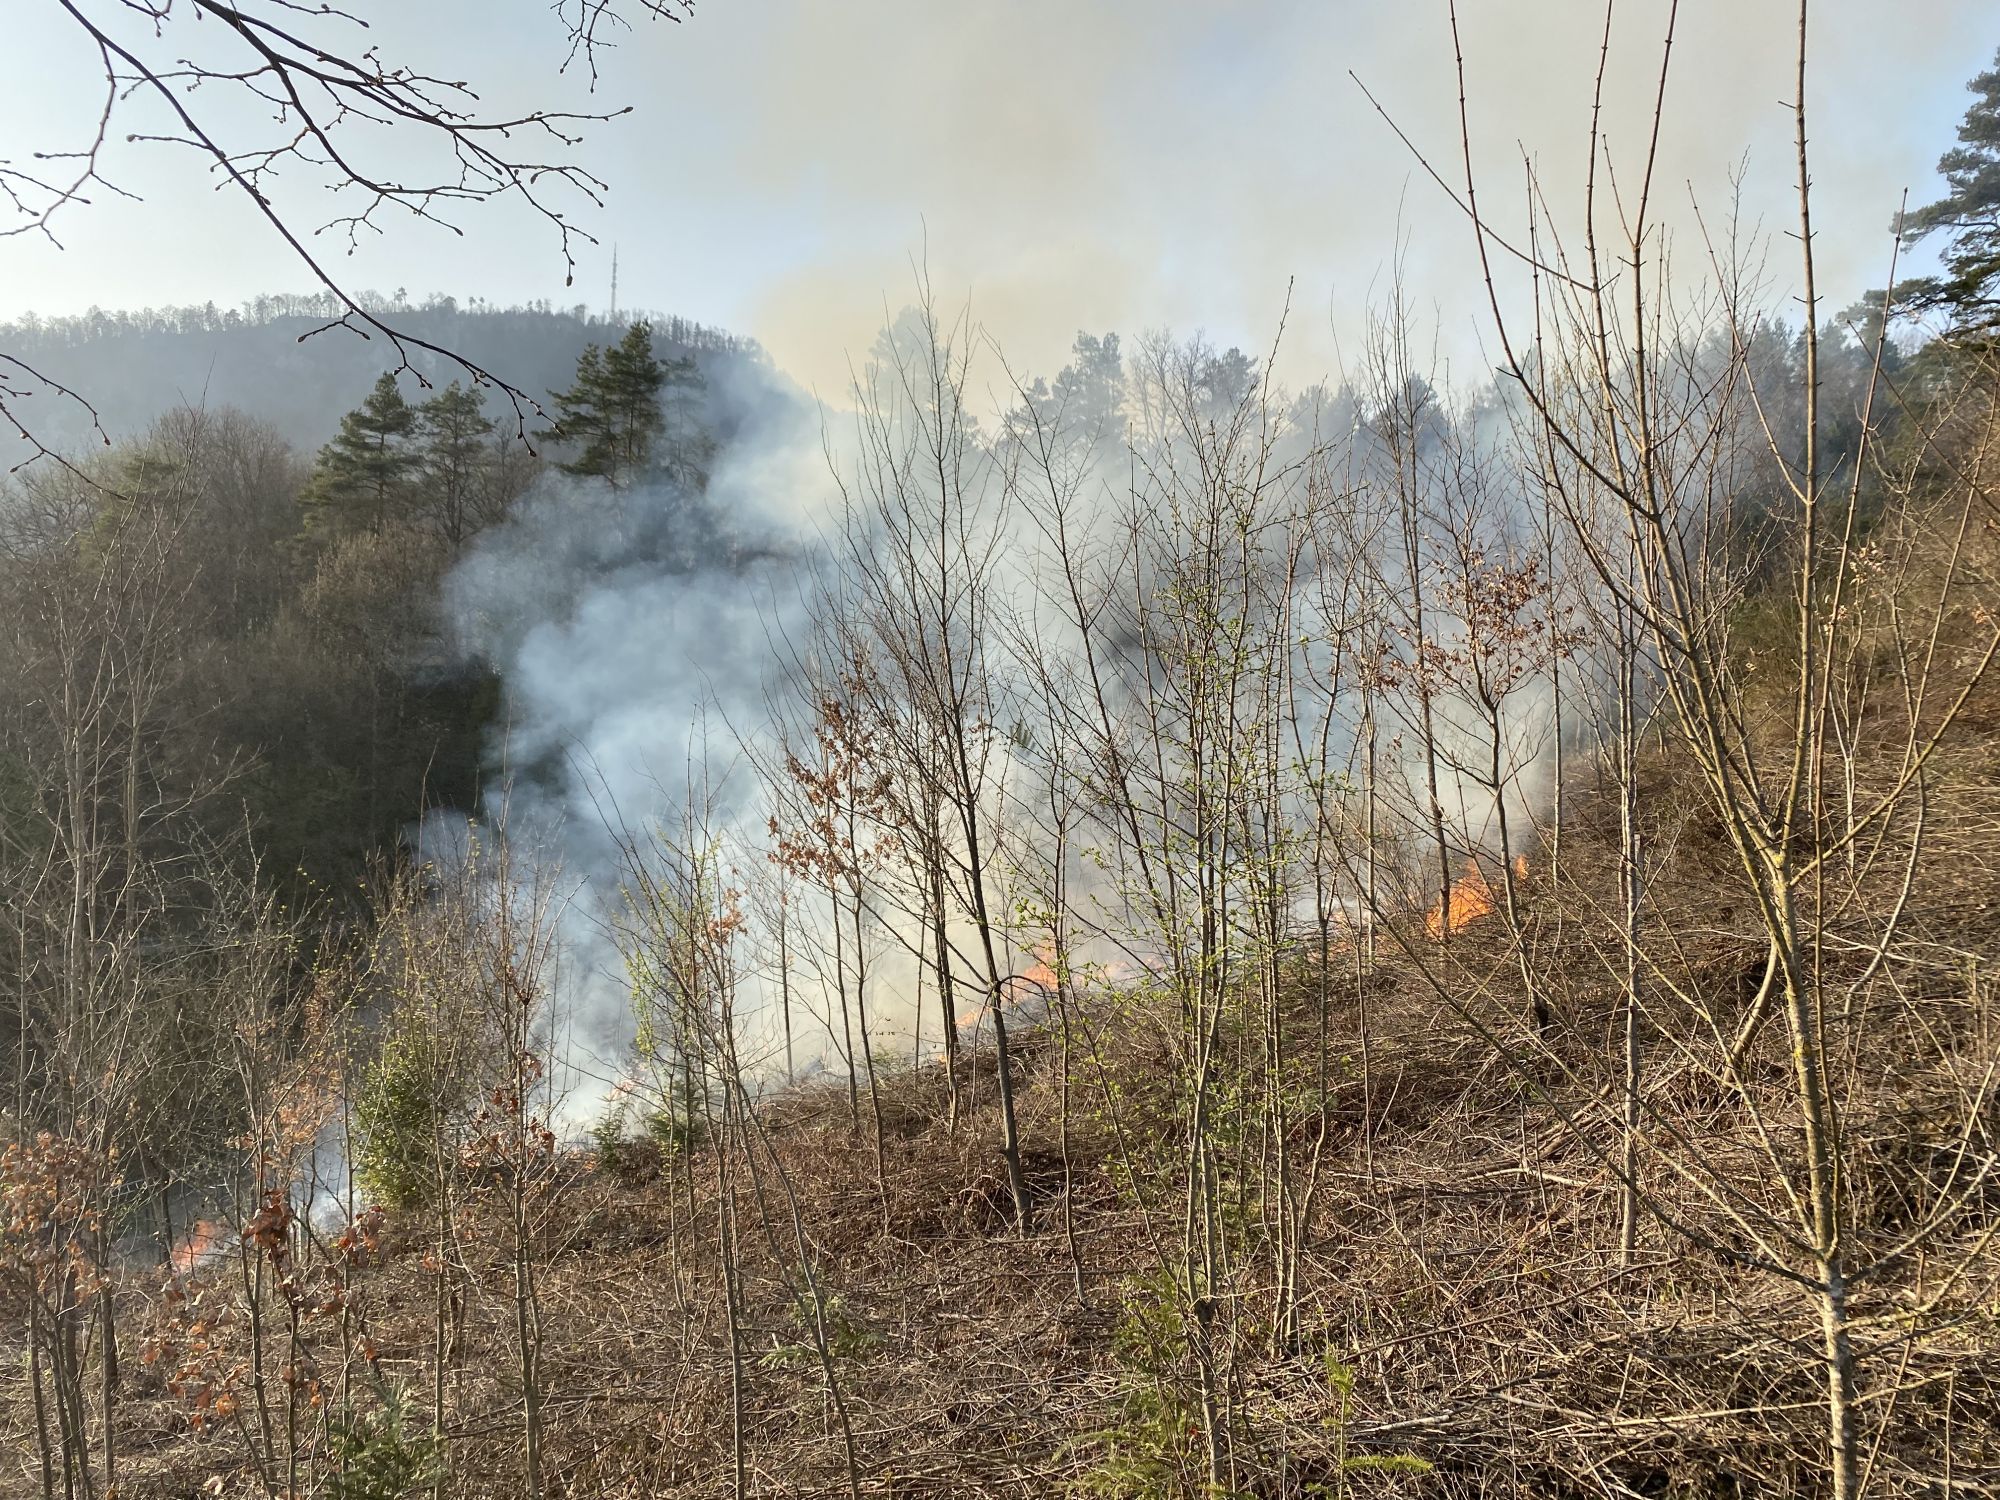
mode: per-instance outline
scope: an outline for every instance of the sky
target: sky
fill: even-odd
[[[1361,91],[1363,84],[1448,178],[1460,175],[1451,21],[1445,0],[709,0],[683,25],[640,21],[602,61],[594,99],[577,70],[561,73],[562,33],[545,0],[348,0],[386,57],[474,84],[492,108],[633,109],[587,130],[573,157],[609,185],[601,209],[572,198],[573,221],[592,236],[569,288],[554,232],[520,211],[490,204],[454,215],[462,234],[392,218],[348,256],[335,236],[309,242],[351,287],[606,306],[615,244],[622,305],[672,311],[758,338],[809,389],[835,393],[924,265],[942,302],[966,305],[1016,369],[1054,371],[1078,330],[1173,330],[1265,350],[1289,301],[1280,365],[1295,383],[1353,364],[1369,316],[1399,273],[1445,365],[1492,359],[1479,328],[1482,293],[1464,221]],[[1812,142],[1823,290],[1835,306],[1882,282],[1899,195],[1924,202],[1967,99],[1963,85],[2000,46],[2000,16],[1979,0],[1815,0],[1810,14]],[[56,220],[61,248],[31,234],[0,238],[0,316],[213,301],[309,287],[312,278],[239,195],[220,191],[186,146],[122,138],[160,130],[142,101],[120,115],[104,160],[124,199],[100,191]],[[1790,112],[1798,11],[1779,0],[1682,0],[1668,79],[1655,193],[1682,264],[1701,264],[1733,218],[1769,255],[1767,298],[1780,304],[1796,285]],[[1468,109],[1488,212],[1517,223],[1529,157],[1558,218],[1577,209],[1603,0],[1461,0]],[[102,86],[96,59],[58,0],[8,0],[8,44],[0,63],[0,159],[20,167],[88,138]],[[1604,127],[1621,188],[1638,181],[1668,11],[1666,0],[1625,0],[1614,16]],[[223,55],[228,39],[179,0],[159,55]],[[290,221],[309,230],[331,212],[311,173],[291,172],[272,191]],[[354,143],[394,171],[410,166],[407,138],[363,128]],[[210,93],[200,101],[230,128],[268,137],[270,124]],[[86,13],[123,23],[124,0],[77,0]]]

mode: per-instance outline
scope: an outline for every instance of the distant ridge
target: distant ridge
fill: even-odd
[[[273,424],[286,438],[308,449],[326,440],[381,372],[398,362],[382,337],[364,338],[331,324],[341,305],[325,294],[259,295],[228,309],[212,303],[46,317],[32,314],[0,325],[0,351],[21,359],[90,400],[112,441],[134,435],[175,402],[243,410]],[[580,350],[643,318],[651,321],[662,353],[762,358],[754,342],[676,315],[627,308],[614,315],[579,304],[561,308],[545,301],[509,306],[437,295],[422,300],[368,293],[361,302],[403,331],[453,350],[538,397],[569,380]],[[101,445],[84,410],[56,394],[41,392],[18,404],[21,414],[51,447],[81,452]],[[465,377],[456,365],[416,350],[412,370],[437,384]],[[27,456],[26,446],[10,434],[0,445],[0,469]]]

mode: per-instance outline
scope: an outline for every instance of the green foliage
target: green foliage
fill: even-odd
[[[1157,1271],[1136,1281],[1127,1292],[1110,1347],[1122,1379],[1115,1419],[1081,1439],[1076,1446],[1089,1452],[1091,1461],[1074,1486],[1080,1494],[1166,1500],[1215,1495],[1204,1476],[1200,1409],[1187,1373],[1189,1352],[1179,1289],[1167,1272]],[[1320,1373],[1326,1392],[1322,1426],[1333,1435],[1332,1479],[1306,1484],[1308,1494],[1346,1495],[1351,1475],[1413,1476],[1430,1472],[1430,1462],[1408,1454],[1350,1454],[1346,1439],[1352,1416],[1353,1371],[1331,1346],[1324,1351]]]
[[[494,457],[488,444],[495,425],[483,414],[484,392],[453,382],[418,409],[418,427],[421,438],[420,463],[427,516],[444,541],[454,549],[462,545],[487,517],[488,473]]]
[[[608,1108],[591,1128],[590,1133],[596,1153],[601,1160],[611,1157],[627,1139],[627,1125],[626,1110],[621,1103]]]
[[[812,1301],[803,1294],[797,1294],[791,1310],[791,1338],[783,1339],[773,1333],[770,1347],[758,1359],[759,1366],[770,1371],[816,1367],[820,1362],[814,1323],[823,1329],[828,1353],[837,1364],[864,1358],[882,1345],[882,1338],[852,1316],[839,1294],[823,1294],[816,1321]]]
[[[575,380],[567,391],[551,393],[559,414],[555,425],[541,435],[572,447],[574,457],[559,466],[571,475],[602,478],[618,488],[640,479],[653,465],[656,445],[667,425],[661,409],[661,393],[673,378],[684,378],[693,361],[666,366],[654,354],[651,325],[643,321],[633,324],[619,342],[607,349],[590,344],[578,359]]]
[[[1334,1480],[1308,1484],[1306,1493],[1330,1496],[1347,1494],[1349,1476],[1360,1474],[1419,1476],[1430,1473],[1434,1465],[1418,1456],[1403,1454],[1349,1454],[1346,1437],[1351,1421],[1354,1372],[1330,1346],[1324,1351],[1322,1373],[1330,1398],[1328,1414],[1323,1424],[1335,1433]]]
[[[400,523],[422,522],[453,552],[500,515],[533,474],[534,459],[493,440],[496,426],[485,414],[483,391],[453,382],[416,408],[405,402],[392,375],[380,378],[362,406],[344,416],[338,436],[321,450],[303,496],[309,528],[320,535],[380,534]]]
[[[621,1102],[607,1109],[590,1131],[598,1169],[620,1183],[636,1186],[656,1180],[661,1172],[667,1154],[649,1133],[633,1137],[626,1107]]]
[[[1113,1335],[1112,1351],[1123,1378],[1116,1416],[1111,1423],[1087,1435],[1079,1445],[1091,1451],[1091,1464],[1076,1483],[1081,1494],[1169,1500],[1199,1491],[1192,1477],[1201,1471],[1200,1413],[1180,1373],[1186,1351],[1177,1287],[1163,1271],[1141,1279],[1127,1294],[1121,1319]]]
[[[418,424],[418,412],[404,400],[393,373],[381,375],[363,404],[343,417],[338,435],[320,451],[305,497],[310,527],[333,532],[379,531],[400,512],[422,457],[409,441]]]
[[[707,1124],[698,1114],[691,1116],[682,1108],[648,1110],[640,1122],[646,1138],[664,1151],[678,1153],[697,1149],[707,1138]]]
[[[388,1209],[409,1210],[433,1201],[447,1106],[437,1037],[424,1025],[414,1025],[391,1036],[365,1074],[354,1103],[356,1138],[355,1164],[357,1180],[370,1200]]]
[[[1942,276],[1912,280],[1898,290],[1898,305],[1907,310],[1940,308],[1949,314],[1956,334],[1990,334],[2000,322],[2000,57],[1995,65],[1968,82],[1974,97],[1957,132],[1960,144],[1942,155],[1937,165],[1949,188],[1944,197],[1909,214],[1901,226],[1905,242],[1913,244],[1941,231],[1947,237]]]
[[[202,392],[206,411],[246,408],[296,441],[303,433],[322,440],[328,412],[339,410],[378,376],[381,340],[300,338],[349,310],[324,293],[256,297],[238,307],[192,306],[125,310],[93,308],[79,317],[31,316],[0,324],[0,347],[40,368],[45,362],[74,378],[111,432],[140,430],[178,392]],[[541,390],[568,378],[586,342],[618,337],[628,321],[539,302],[513,306],[439,296],[406,303],[362,292],[361,301],[389,315],[401,332],[463,355],[486,370],[503,371],[524,389]],[[717,330],[664,314],[651,321],[657,347],[733,359],[750,352],[745,343]],[[87,409],[68,402],[37,414],[36,431],[60,451],[79,451],[97,442]]]
[[[381,1405],[366,1412],[347,1411],[330,1422],[329,1447],[332,1464],[329,1492],[333,1500],[405,1500],[433,1486],[443,1473],[443,1458],[437,1438],[412,1416],[400,1392],[384,1390]]]

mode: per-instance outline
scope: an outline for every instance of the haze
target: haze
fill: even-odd
[[[1078,328],[1206,330],[1218,343],[1266,347],[1291,286],[1287,374],[1312,377],[1335,366],[1398,255],[1423,304],[1442,315],[1445,354],[1473,354],[1463,224],[1365,100],[1351,69],[1453,177],[1457,134],[1444,4],[1045,0],[994,8],[916,0],[707,0],[690,25],[640,24],[608,58],[595,107],[635,106],[631,115],[592,130],[576,156],[610,184],[606,207],[578,220],[601,243],[583,247],[573,288],[546,227],[493,205],[459,215],[465,237],[395,220],[336,268],[361,288],[606,306],[615,244],[624,305],[665,308],[760,339],[781,367],[821,392],[843,389],[850,357],[910,294],[912,259],[926,256],[941,294],[967,298],[1014,362],[1053,369]],[[1933,164],[1964,106],[1963,82],[1990,47],[1990,8],[1967,0],[1923,0],[1894,8],[1841,0],[1814,9],[1817,218],[1831,229],[1821,275],[1836,304],[1881,279],[1898,195],[1933,193]],[[212,301],[229,307],[255,291],[305,289],[311,279],[237,194],[217,193],[193,153],[172,146],[119,144],[110,160],[115,181],[147,201],[99,200],[61,220],[62,249],[28,237],[0,241],[0,316]],[[1727,218],[1739,170],[1747,221],[1789,227],[1790,120],[1780,100],[1795,20],[1781,6],[1683,5],[1660,170],[1669,212],[1698,199],[1713,222]],[[1492,193],[1520,180],[1519,151],[1579,161],[1602,8],[1586,0],[1464,6],[1471,105]],[[536,6],[495,26],[495,5],[445,0],[370,19],[387,54],[476,84],[491,102],[593,107],[579,77],[557,78],[559,30]],[[0,130],[11,154],[75,148],[93,120],[95,59],[58,9],[13,15]],[[1614,154],[1634,152],[1649,117],[1659,29],[1631,10],[1614,38],[1607,127]],[[317,193],[294,172],[286,208],[316,224]]]

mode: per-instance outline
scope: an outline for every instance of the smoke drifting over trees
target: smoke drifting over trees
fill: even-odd
[[[1792,62],[1800,306],[1773,305],[1753,251],[1712,225],[1700,279],[1670,258],[1649,151],[1588,131],[1581,191],[1511,193],[1481,176],[1469,103],[1456,159],[1417,162],[1460,208],[1489,293],[1490,373],[1466,382],[1427,357],[1420,288],[1390,280],[1346,369],[1289,389],[1275,352],[1144,330],[1082,331],[1060,369],[1024,371],[923,268],[838,397],[809,398],[751,343],[671,318],[326,297],[8,326],[0,335],[69,416],[33,429],[0,498],[0,1341],[0,1476],[42,1499],[836,1494],[1935,1496],[1995,1484],[2000,1201],[1993,756],[2000,720],[1991,236],[1982,187],[1995,74],[1980,74],[1944,199],[1898,226],[1911,244],[1942,234],[1942,277],[1830,298],[1819,282],[1803,9]],[[288,341],[328,318],[395,332],[390,347]],[[557,7],[586,63],[608,11]]]

